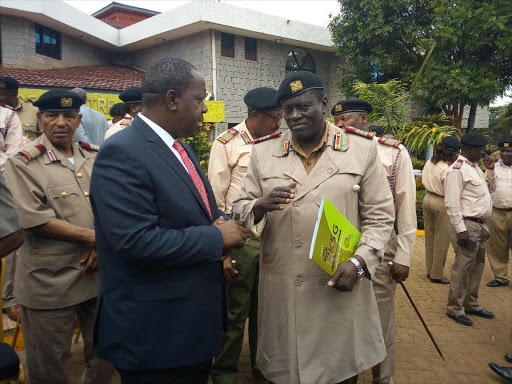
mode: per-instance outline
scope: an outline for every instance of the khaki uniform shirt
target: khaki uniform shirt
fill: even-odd
[[[450,220],[450,224],[454,226],[457,233],[466,231],[467,229],[464,223],[463,217],[485,218],[489,217],[492,211],[492,205],[490,193],[483,173],[479,166],[467,160],[464,156],[460,155],[455,163],[451,166],[446,179],[445,197],[444,201]]]
[[[2,173],[0,173],[0,239],[1,239],[19,230],[22,226],[21,218],[17,208],[13,200],[12,195],[6,185]]]
[[[124,118],[114,124],[106,131],[104,139],[106,140],[114,134],[122,130],[132,124],[133,118],[130,114],[126,114]]]
[[[208,176],[217,202],[218,208],[227,214],[231,214],[232,205],[233,201],[239,197],[240,189],[250,161],[253,146],[254,146],[252,137],[244,121],[232,128],[240,133],[224,144],[216,139],[211,148],[208,171]],[[240,134],[244,131],[244,135]]]
[[[21,146],[23,134],[21,123],[16,112],[11,109],[0,106],[0,173],[4,170],[7,158],[15,154]]]
[[[493,206],[500,209],[508,209],[512,208],[512,166],[506,166],[502,160],[496,161],[494,170],[486,169],[486,178],[489,184]]]
[[[38,114],[39,109],[32,104],[32,102],[27,100],[25,101],[18,100],[18,103],[15,109],[16,109],[23,128],[23,133],[27,138],[31,140],[35,140],[40,134],[38,127],[37,112]]]
[[[394,184],[392,190],[395,207],[398,233],[397,234],[397,248],[394,258],[394,262],[406,266],[410,266],[411,253],[413,249],[416,238],[417,225],[416,206],[416,186],[411,159],[407,150],[402,144],[396,147],[380,143],[378,136],[373,139],[379,143],[377,147],[378,151],[379,157],[384,167],[389,184],[390,183],[394,166],[396,163]]]
[[[450,166],[447,162],[443,161],[439,161],[435,164],[430,160],[428,160],[425,165],[422,172],[422,183],[426,189],[428,191],[437,195],[445,197],[445,184],[446,176],[450,168]]]
[[[318,160],[309,175],[293,146],[287,155],[283,153],[283,144],[293,136],[289,130],[278,138],[255,145],[239,199],[234,202],[232,216],[243,221],[248,231],[254,228],[252,209],[257,200],[266,195],[275,187],[297,182],[296,197],[283,210],[267,213],[261,236],[260,260],[257,364],[267,379],[277,384],[299,384],[338,383],[376,365],[383,360],[386,354],[372,282],[367,277],[357,282],[352,292],[343,293],[327,286],[329,276],[309,258],[312,237],[322,198],[327,198],[363,233],[356,252],[365,260],[371,274],[380,263],[384,248],[389,239],[394,221],[394,211],[391,192],[377,152],[377,144],[372,140],[348,133],[327,122],[328,130],[326,143]],[[333,149],[336,132],[343,134],[341,150]]]
[[[80,273],[83,266],[80,261],[83,254],[88,248],[82,244],[43,236],[33,228],[60,219],[84,228],[93,229],[94,225],[92,210],[89,199],[89,189],[91,173],[96,152],[82,149],[77,143],[73,143],[74,165],[58,151],[43,134],[7,161],[5,173],[6,182],[12,193],[19,209],[25,230],[25,242],[19,253],[15,279],[15,295],[19,303],[27,307],[37,309],[53,309],[67,307],[98,296],[99,272],[84,276]],[[35,146],[43,144],[42,154]],[[30,160],[22,154],[29,154]]]

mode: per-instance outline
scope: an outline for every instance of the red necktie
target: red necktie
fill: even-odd
[[[195,167],[184,148],[180,142],[176,140],[173,145],[180,155],[186,167],[193,182],[202,198],[204,203],[207,208],[211,219],[212,217],[211,208],[209,203],[208,198],[204,184],[201,179]]]

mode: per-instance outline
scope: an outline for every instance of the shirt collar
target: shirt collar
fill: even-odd
[[[323,136],[322,136],[321,140],[317,146],[313,149],[312,153],[316,152],[323,148],[327,141],[328,131],[328,127],[327,123],[325,123]],[[309,158],[305,154],[305,153],[300,144],[295,138],[292,134],[291,144],[292,148],[299,154],[305,158]]]
[[[157,124],[152,121],[141,113],[139,113],[138,116],[160,137],[169,148],[172,148],[176,139],[174,139],[170,133],[166,131]]]

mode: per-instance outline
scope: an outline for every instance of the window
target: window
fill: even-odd
[[[35,35],[36,53],[50,57],[60,60],[61,56],[61,47],[60,32],[51,29],[35,23]]]
[[[225,33],[221,33],[221,55],[225,57],[229,57],[234,58],[234,35],[232,34]]]
[[[315,73],[315,64],[312,56],[306,49],[302,48],[293,48],[288,55],[286,63],[286,75],[290,74],[294,72],[304,70],[309,71]]]
[[[245,40],[245,58],[246,60],[257,61],[257,40],[253,38],[250,38],[246,37]]]

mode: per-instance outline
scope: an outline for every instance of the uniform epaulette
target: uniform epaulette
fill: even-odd
[[[463,166],[461,165],[465,162],[461,159],[458,159],[454,165],[453,164],[453,169],[459,169]]]
[[[372,138],[376,135],[375,134],[374,132],[370,132],[354,128],[355,127],[345,126],[344,128],[347,132],[351,133],[364,137],[368,139],[374,139]]]
[[[220,143],[225,144],[228,142],[239,133],[236,129],[232,128],[230,128],[219,136],[217,139],[217,141],[222,142]]]
[[[256,144],[265,141],[275,138],[280,137],[281,133],[282,132],[275,132],[273,133],[254,140],[254,144]]]
[[[128,126],[131,124],[132,120],[133,119],[122,118],[124,119],[120,120],[119,124],[121,125]]]
[[[402,142],[398,140],[390,138],[380,137],[378,140],[379,143],[397,148],[402,144]]]
[[[47,150],[45,146],[41,144],[39,144],[33,147],[23,149],[18,152],[19,154],[23,156],[29,161],[30,161],[38,157],[42,154],[46,152]]]
[[[79,142],[80,147],[87,150],[94,151],[99,151],[100,146],[92,144],[85,142]]]
[[[15,108],[11,107],[11,106],[0,102],[0,106],[11,110],[14,111],[16,111]]]

